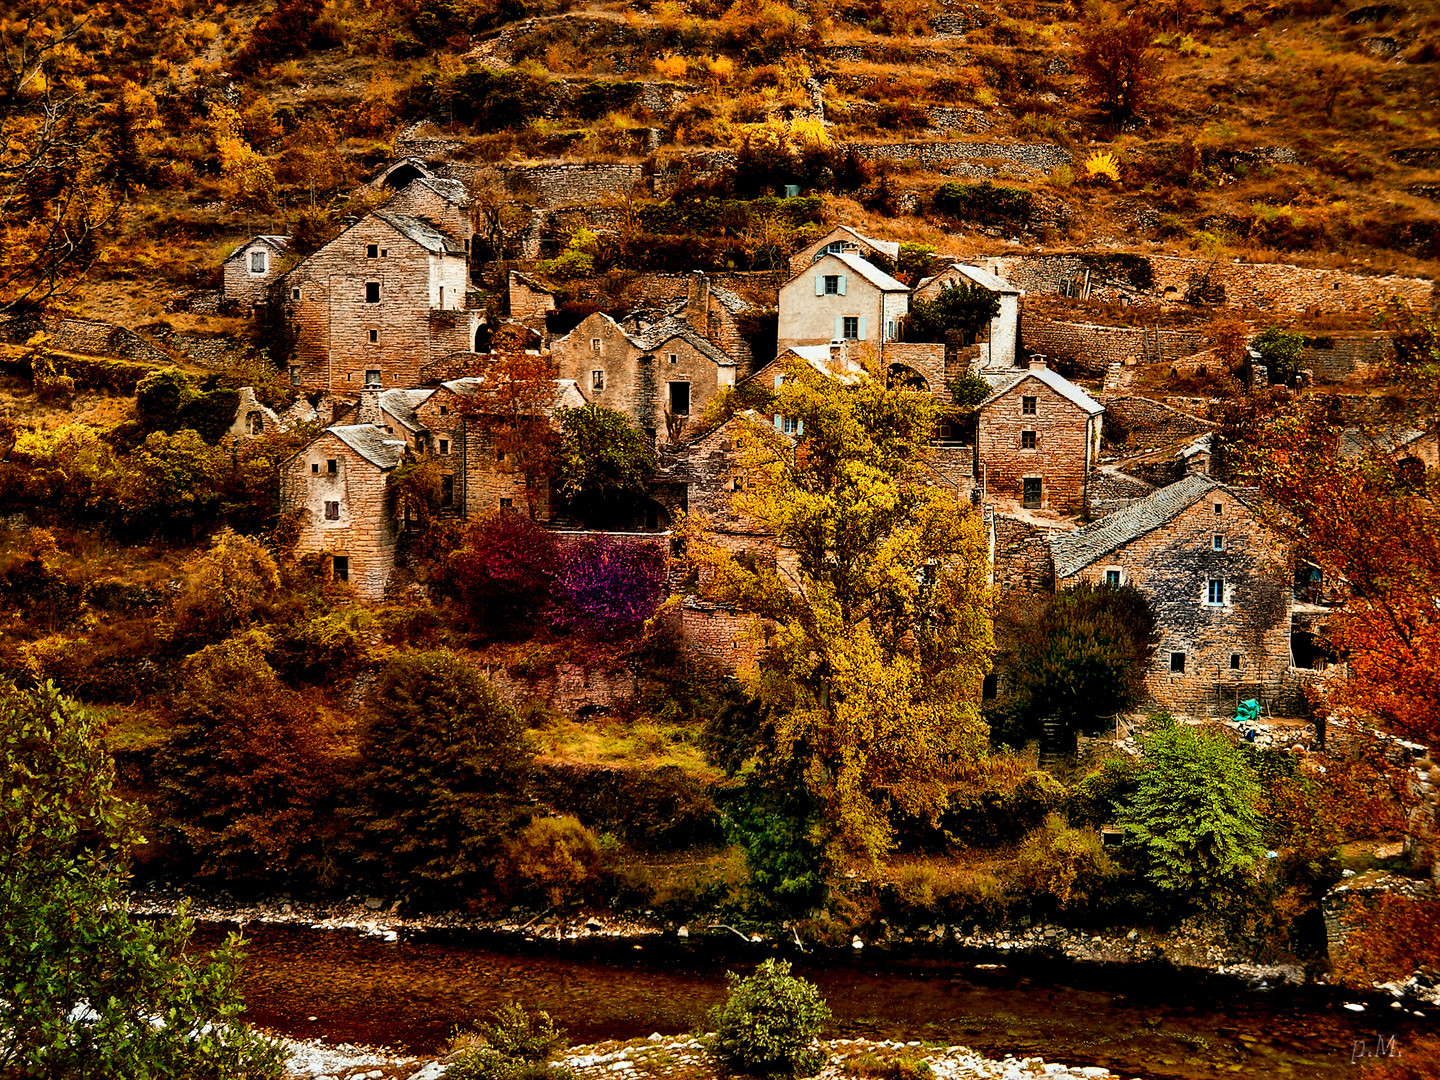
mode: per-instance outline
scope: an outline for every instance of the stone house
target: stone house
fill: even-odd
[[[254,237],[238,247],[225,260],[222,269],[222,300],[226,307],[248,312],[257,303],[267,299],[270,286],[280,275],[284,258],[291,251],[290,238],[286,236],[261,234]]]
[[[1019,320],[1019,300],[1022,293],[1003,279],[981,268],[967,264],[953,263],[938,274],[921,280],[913,289],[912,300],[933,301],[944,288],[965,284],[978,287],[998,297],[1000,302],[1000,310],[976,339],[983,344],[982,363],[986,368],[1010,368],[1015,365]]]
[[[779,292],[778,346],[810,345],[839,341],[861,341],[877,346],[898,337],[898,322],[909,310],[909,287],[852,252],[826,252],[783,285]]]
[[[788,267],[792,276],[802,273],[810,264],[826,253],[850,253],[862,257],[873,255],[882,257],[894,266],[899,256],[900,242],[875,239],[865,236],[849,226],[842,223],[792,256]]]
[[[328,428],[311,443],[282,464],[279,471],[282,514],[293,519],[297,537],[293,549],[296,555],[321,554],[334,577],[350,582],[358,595],[367,600],[382,600],[393,567],[398,532],[392,497],[387,488],[388,476],[402,460],[406,444],[371,422]]]
[[[1346,427],[1341,434],[1337,450],[1341,459],[1352,460],[1369,455],[1388,459],[1395,464],[1400,475],[1413,484],[1422,481],[1427,471],[1440,468],[1440,442],[1434,434],[1402,424],[1392,424],[1375,428]]]
[[[235,417],[226,435],[232,439],[248,439],[260,437],[269,432],[288,430],[298,424],[315,423],[319,418],[319,413],[313,404],[303,396],[297,397],[293,404],[281,413],[277,413],[258,399],[252,386],[238,388],[238,401]]]
[[[356,393],[366,386],[400,387],[416,385],[421,368],[442,358],[473,351],[480,316],[466,310],[467,264],[463,246],[418,218],[381,210],[361,218],[290,271],[282,281],[283,298],[297,334],[290,372],[293,385],[339,393]]]
[[[640,430],[671,444],[681,441],[685,429],[703,414],[708,403],[723,389],[736,385],[737,362],[685,321],[668,317],[635,334],[601,311],[588,316],[566,336],[552,341],[552,352],[561,380],[571,380],[588,402],[627,413]]]
[[[1146,681],[1149,696],[1160,705],[1193,713],[1232,710],[1237,699],[1263,698],[1275,706],[1292,692],[1291,632],[1293,597],[1280,545],[1255,516],[1251,494],[1203,475],[1189,476],[1088,525],[1048,537],[1057,589],[1080,582],[1134,585],[1152,602],[1162,638]]]
[[[1064,515],[1080,514],[1086,510],[1090,476],[1098,463],[1104,407],[1086,392],[1033,358],[1028,368],[1001,373],[981,373],[993,390],[977,409],[974,438],[976,469],[986,501]]]
[[[390,213],[411,217],[420,220],[462,247],[468,258],[472,239],[475,232],[468,193],[462,181],[435,177],[422,177],[412,181],[385,203],[384,210]]]

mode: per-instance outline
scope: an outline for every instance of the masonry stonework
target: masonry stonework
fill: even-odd
[[[1013,505],[1023,505],[1027,478],[1040,481],[1040,505],[1030,507],[1060,514],[1079,514],[1085,510],[1088,478],[1098,441],[1100,422],[1038,378],[1025,378],[980,409],[976,436],[979,461],[985,466],[986,497]]]

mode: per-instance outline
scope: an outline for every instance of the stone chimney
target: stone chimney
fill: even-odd
[[[692,272],[688,281],[687,322],[697,332],[703,335],[709,335],[709,297],[710,285],[707,273],[698,270]]]
[[[1030,354],[1026,362],[1026,367],[1030,369],[1045,369],[1048,367],[1046,354]]]
[[[383,419],[380,406],[381,387],[377,385],[368,385],[360,391],[354,424],[372,424],[376,426],[383,426]]]

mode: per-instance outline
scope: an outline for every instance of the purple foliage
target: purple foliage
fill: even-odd
[[[668,558],[663,548],[651,541],[619,541],[606,535],[594,535],[579,541],[562,551],[558,578],[559,590],[567,602],[561,620],[570,625],[595,631],[614,630],[632,627],[650,617],[664,597]]]

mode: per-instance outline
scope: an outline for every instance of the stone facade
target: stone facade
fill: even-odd
[[[828,252],[803,269],[779,290],[778,346],[782,351],[786,346],[824,344],[836,339],[866,342],[875,346],[897,337],[899,320],[909,309],[909,287],[850,252]]]
[[[450,354],[472,352],[479,317],[465,309],[468,272],[463,249],[418,219],[381,211],[366,216],[302,262],[282,280],[283,297],[298,334],[290,375],[297,385],[329,391],[357,391],[373,380],[386,387],[416,386],[421,367]]]
[[[637,337],[599,311],[583,320],[571,333],[551,344],[560,378],[573,380],[587,401],[626,413],[642,431],[650,432],[663,442],[679,443],[686,427],[696,422],[719,390],[734,385],[737,371],[734,361],[687,325],[677,322],[665,322]]]
[[[510,271],[507,276],[507,302],[510,317],[529,324],[542,322],[549,312],[556,310],[554,295],[532,280],[515,271]]]
[[[387,489],[387,477],[401,459],[403,446],[369,424],[325,430],[317,439],[280,466],[281,507],[294,520],[298,536],[293,550],[296,555],[323,554],[335,575],[349,581],[359,596],[374,601],[382,600],[394,563],[397,530],[393,501]]]
[[[1088,324],[1054,319],[1028,308],[1021,310],[1019,317],[1019,336],[1024,349],[1072,365],[1077,370],[1093,376],[1103,375],[1113,363],[1160,362],[1173,361],[1188,357],[1207,348],[1208,342],[1204,331]]]
[[[544,207],[554,207],[580,203],[599,203],[647,187],[643,165],[636,162],[571,162],[509,163],[478,166],[447,162],[435,168],[436,175],[466,182],[488,182],[492,177],[513,193],[516,198]]]
[[[1246,494],[1206,477],[1189,477],[1097,522],[1051,540],[1057,589],[1079,582],[1132,584],[1147,596],[1156,612],[1161,638],[1146,684],[1149,697],[1161,706],[1193,714],[1232,712],[1236,699],[1261,698],[1275,712],[1291,706],[1297,680],[1291,677],[1290,631],[1293,599],[1284,568],[1284,553],[1256,517]]]
[[[982,346],[983,365],[990,368],[1007,368],[1015,365],[1019,332],[1019,291],[1001,279],[979,268],[961,264],[953,264],[942,272],[918,283],[912,295],[912,300],[933,301],[943,289],[960,285],[978,286],[997,296],[1000,304],[999,311],[976,339]]]
[[[250,311],[256,303],[266,299],[270,286],[280,275],[282,261],[290,249],[288,236],[258,235],[237,248],[225,261],[222,268],[222,303],[228,307],[242,311]]]
[[[1135,453],[1160,449],[1188,439],[1193,439],[1213,429],[1214,425],[1198,417],[1149,398],[1126,395],[1106,395],[1104,401],[1106,408],[1106,440],[1113,443],[1122,443],[1128,453]]]
[[[826,252],[848,252],[862,256],[879,255],[893,262],[898,258],[900,245],[895,241],[878,240],[864,235],[846,225],[838,225],[832,230],[803,248],[790,258],[790,276],[798,275]]]
[[[469,200],[463,185],[460,181],[432,178],[420,178],[407,185],[385,204],[386,211],[415,218],[428,224],[461,246],[468,257],[472,236],[477,230],[468,206]]]

